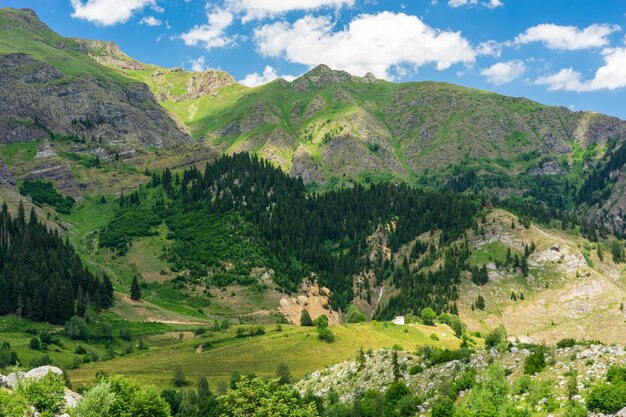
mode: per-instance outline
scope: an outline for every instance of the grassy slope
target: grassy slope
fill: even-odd
[[[32,55],[42,61],[52,65],[68,77],[90,75],[98,79],[107,80],[123,83],[136,82],[113,70],[99,64],[84,53],[77,51],[75,42],[57,34],[46,27],[38,27],[25,24],[23,19],[33,19],[32,15],[27,11],[12,9],[1,9],[0,14],[0,27],[3,27],[3,35],[0,39],[0,54],[19,53],[24,53]],[[23,30],[26,26],[29,30]]]
[[[371,323],[331,327],[337,341],[331,344],[317,340],[315,329],[283,325],[282,333],[268,327],[266,335],[248,339],[234,339],[235,329],[204,338],[185,341],[104,362],[87,365],[69,373],[74,384],[81,385],[91,383],[97,370],[104,370],[112,374],[120,373],[132,376],[143,383],[152,383],[161,388],[172,387],[173,370],[177,364],[182,366],[188,379],[194,383],[199,376],[206,376],[213,388],[219,382],[228,383],[233,370],[244,374],[252,372],[260,376],[273,375],[279,363],[286,363],[295,377],[300,378],[306,373],[351,358],[362,346],[364,350],[400,345],[405,349],[412,350],[421,345],[429,344],[444,347],[456,348],[460,344],[447,326],[430,327],[426,326],[403,327],[385,323]],[[206,341],[213,341],[216,347],[196,354],[196,345]],[[437,334],[441,340],[437,343],[430,338],[430,334]]]

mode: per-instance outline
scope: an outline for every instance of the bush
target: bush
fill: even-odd
[[[39,350],[41,349],[41,345],[40,340],[38,337],[33,337],[30,341],[30,348],[33,350]]]
[[[616,413],[626,406],[626,383],[609,384],[604,383],[592,388],[588,396],[587,403],[589,409],[597,412],[608,413]]]
[[[534,348],[531,354],[525,358],[524,367],[524,373],[530,375],[541,372],[546,366],[545,353],[545,346],[539,346]]]
[[[335,339],[334,334],[327,328],[318,328],[318,339],[322,341],[324,341],[328,343],[333,343]]]
[[[100,417],[109,416],[115,400],[115,395],[112,391],[110,383],[102,381],[85,393],[82,398],[77,404],[73,411],[73,417]]]
[[[45,355],[41,356],[32,358],[29,364],[30,368],[35,368],[52,364],[52,360],[48,355]]]
[[[564,338],[557,342],[556,347],[559,348],[570,348],[575,346],[576,344],[576,340],[572,338]]]
[[[413,365],[409,370],[409,374],[411,375],[415,375],[423,372],[424,371],[424,367],[420,364],[415,364],[417,365]]]
[[[422,308],[420,315],[420,317],[423,323],[427,325],[434,325],[434,322],[437,317],[436,313],[435,312],[432,308],[428,307],[427,307],[423,309]]]
[[[20,382],[18,386],[18,392],[41,413],[46,412],[53,414],[58,414],[62,409],[65,404],[64,393],[64,381],[62,377],[50,372],[39,380],[30,379]]]
[[[114,377],[109,380],[111,386],[111,390],[115,395],[115,399],[111,407],[109,415],[114,416],[139,416],[162,417],[170,417],[170,411],[168,403],[155,391],[150,388],[141,388],[133,381],[120,377]]]
[[[314,324],[312,319],[310,315],[307,310],[302,310],[301,312],[300,325],[306,327],[313,327]]]
[[[419,349],[418,354],[422,356],[427,363],[431,366],[456,360],[464,360],[468,359],[470,355],[470,351],[467,349],[452,350],[448,349],[444,349],[432,346],[425,346]]]
[[[174,373],[174,377],[173,381],[175,386],[178,387],[182,387],[188,384],[188,383],[185,376],[183,368],[179,365],[175,367]]]
[[[364,314],[360,311],[358,309],[354,304],[352,304],[347,308],[346,317],[346,322],[349,323],[358,323],[365,322],[366,318]]]
[[[329,323],[328,317],[324,314],[322,314],[316,319],[315,323],[318,328],[319,329],[328,327]]]
[[[75,203],[75,200],[71,197],[63,197],[55,188],[51,182],[47,181],[35,180],[34,181],[26,180],[19,188],[21,194],[26,195],[30,195],[33,201],[37,204],[47,204],[55,208],[60,213],[65,214],[69,214]]]
[[[451,399],[447,397],[443,397],[436,402],[432,407],[431,416],[434,417],[454,417],[455,408],[454,403]]]
[[[570,402],[564,409],[562,416],[565,417],[588,417],[588,410],[583,404]]]
[[[82,318],[74,316],[65,324],[64,329],[65,335],[69,338],[75,340],[87,340],[89,336],[88,326],[86,322]]]
[[[489,347],[495,347],[499,345],[506,340],[506,330],[503,325],[499,325],[491,332],[485,337],[485,345]]]
[[[28,407],[28,404],[26,400],[21,394],[1,389],[0,390],[0,417],[7,417],[24,416],[26,411]]]
[[[606,376],[607,381],[614,384],[622,382],[626,384],[626,366],[620,366],[614,365],[609,367]]]

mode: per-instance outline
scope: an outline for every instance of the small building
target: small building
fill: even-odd
[[[392,323],[398,325],[405,325],[405,320],[404,316],[396,316]]]

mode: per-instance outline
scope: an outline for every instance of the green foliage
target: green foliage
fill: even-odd
[[[31,404],[40,412],[48,412],[54,414],[58,414],[62,409],[65,403],[64,394],[64,381],[62,377],[50,372],[39,380],[33,379],[27,379],[18,383],[18,392]]]
[[[456,360],[467,360],[470,356],[471,352],[467,349],[457,349],[459,350],[444,349],[433,346],[422,346],[417,352],[424,360],[427,363],[431,366]]]
[[[114,377],[109,380],[111,392],[116,396],[108,415],[112,417],[170,417],[171,413],[167,403],[155,390],[150,387],[143,388],[134,382],[122,377]]]
[[[545,353],[546,347],[542,345],[540,346],[535,346],[532,350],[531,354],[526,357],[524,363],[524,373],[530,375],[541,372],[546,366]]]
[[[301,312],[300,323],[301,326],[308,327],[312,327],[314,324],[308,311],[303,309]]]
[[[321,342],[322,341],[329,343],[333,343],[335,341],[335,337],[331,330],[329,328],[325,327],[323,328],[317,328],[318,338]]]
[[[441,397],[438,401],[434,403],[431,412],[431,417],[453,417],[455,412],[455,406],[453,401],[448,397]]]
[[[115,402],[115,394],[112,390],[111,384],[106,381],[101,381],[85,393],[72,412],[71,417],[106,417],[110,416],[110,412]]]
[[[21,194],[31,196],[33,202],[40,205],[47,204],[55,208],[60,213],[65,214],[69,214],[75,203],[75,200],[71,197],[63,197],[55,188],[51,182],[38,180],[30,181],[28,180],[23,182],[19,189]]]
[[[74,340],[87,340],[89,337],[89,331],[87,323],[81,318],[74,315],[64,326],[64,332],[67,337]]]
[[[19,364],[19,359],[17,353],[12,350],[10,344],[4,341],[0,347],[0,368],[4,368],[10,366]]]
[[[28,403],[26,399],[19,393],[10,391],[0,388],[0,417],[17,417],[24,416],[26,411],[28,408]]]
[[[614,365],[609,368],[606,377],[607,382],[599,384],[593,387],[588,394],[587,403],[589,409],[597,412],[610,413],[615,413],[626,406],[626,366],[620,366]]]
[[[3,205],[0,215],[0,289],[0,315],[14,313],[34,321],[43,321],[54,324],[62,324],[75,314],[84,315],[88,303],[96,310],[111,307],[113,302],[113,289],[110,279],[105,275],[98,277],[86,269],[70,244],[59,236],[57,230],[48,230],[46,226],[39,222],[33,210],[27,220],[24,207],[20,202],[16,218],[9,216],[7,204]]]
[[[366,318],[364,314],[358,310],[358,309],[354,304],[350,304],[347,309],[346,314],[346,322],[349,323],[358,323],[365,322]]]
[[[321,314],[315,321],[315,323],[318,329],[323,329],[328,327],[329,323],[328,317],[324,314]]]
[[[134,275],[131,282],[130,295],[132,300],[136,301],[140,301],[142,297],[142,293],[139,284],[138,280],[137,275]]]
[[[174,376],[173,381],[175,386],[178,387],[182,387],[188,384],[188,382],[186,379],[184,371],[182,367],[183,366],[177,365],[174,370]]]
[[[420,313],[420,317],[423,323],[430,326],[434,325],[434,322],[437,317],[437,315],[433,309],[429,307],[425,307],[427,308],[422,309]]]
[[[506,330],[503,325],[499,325],[488,334],[485,338],[485,345],[489,347],[496,347],[502,343],[506,340],[506,334],[507,336]]]
[[[569,402],[564,408],[562,415],[564,417],[588,417],[588,412],[587,408],[583,405],[577,402]]]
[[[279,384],[279,379],[264,380],[256,378],[251,380],[244,378],[238,384],[236,390],[231,390],[224,396],[219,398],[224,408],[225,415],[234,416],[255,416],[278,417],[312,417],[319,416],[314,403],[304,403],[295,392],[288,386]]]
[[[572,338],[565,338],[560,340],[559,340],[556,345],[557,348],[571,348],[575,346],[576,344],[576,340]]]
[[[126,252],[130,243],[135,238],[143,236],[150,236],[156,234],[153,228],[161,223],[161,219],[150,210],[133,207],[121,209],[116,215],[114,219],[109,223],[105,229],[100,232],[99,243],[101,247],[107,247],[116,249],[122,254]]]
[[[500,417],[509,416],[512,406],[508,397],[509,388],[504,369],[500,364],[496,362],[489,366],[486,371],[483,379],[476,384],[469,393],[466,403],[462,405],[460,416],[482,417]]]
[[[281,385],[286,385],[291,383],[293,378],[292,378],[290,370],[287,364],[283,363],[282,363],[277,367],[276,374],[276,378],[278,378],[278,383]]]

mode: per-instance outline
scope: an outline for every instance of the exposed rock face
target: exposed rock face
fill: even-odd
[[[326,288],[320,288],[316,282],[312,283],[306,281],[301,284],[301,294],[294,297],[285,297],[280,300],[280,311],[292,324],[300,325],[300,319],[302,310],[307,310],[313,320],[324,314],[328,317],[330,325],[340,324],[340,317],[338,312],[332,310],[329,305],[330,290]]]
[[[26,174],[23,178],[25,180],[43,180],[53,182],[57,188],[65,194],[69,195],[78,200],[82,198],[81,186],[77,183],[69,163],[58,158],[39,159],[37,164],[33,166],[31,171]]]
[[[77,38],[72,39],[77,43],[77,49],[86,53],[98,62],[104,65],[117,67],[123,70],[141,70],[145,69],[144,65],[124,54],[116,43],[97,40],[85,40]]]
[[[147,86],[139,83],[123,84],[95,78],[87,75],[63,82],[64,76],[55,68],[26,54],[8,54],[0,57],[0,143],[9,143],[29,141],[48,136],[48,132],[102,136],[106,139],[123,138],[127,141],[158,147],[165,147],[188,141],[189,137],[178,129],[175,123],[157,103]]]
[[[10,172],[1,157],[0,160],[0,186],[13,186],[15,185],[15,181],[12,176]]]
[[[208,95],[212,95],[216,94],[218,90],[226,86],[232,85],[236,83],[233,77],[228,73],[221,71],[210,70],[205,72],[195,73],[188,80],[186,84],[186,94],[181,97],[176,95],[174,101],[189,100],[199,98]]]
[[[50,144],[49,140],[45,140],[38,150],[35,156],[35,159],[46,158],[54,157],[58,155],[56,153]]]
[[[562,169],[558,162],[555,160],[551,160],[542,164],[541,167],[531,168],[528,172],[528,174],[533,176],[550,175],[562,175],[566,173],[566,171]]]

